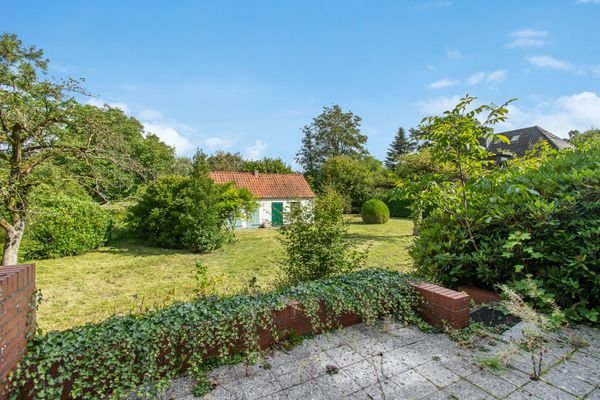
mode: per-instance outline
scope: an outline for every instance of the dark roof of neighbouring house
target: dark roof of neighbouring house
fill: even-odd
[[[303,174],[280,174],[224,171],[212,171],[208,174],[214,182],[219,184],[232,183],[238,188],[247,188],[256,198],[277,198],[281,199],[292,198],[314,198],[315,196]]]
[[[551,147],[558,150],[573,147],[571,143],[549,132],[538,126],[523,128],[501,133],[500,134],[508,138],[511,143],[504,143],[497,140],[490,143],[486,148],[489,151],[498,154],[514,153],[516,156],[520,157],[533,148],[540,141],[545,140],[549,143]]]

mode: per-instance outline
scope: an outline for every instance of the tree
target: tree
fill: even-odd
[[[363,203],[371,197],[370,194],[374,185],[374,179],[373,175],[366,165],[358,160],[345,155],[330,158],[324,162],[319,172],[320,191],[331,189],[340,194],[345,200],[345,211],[350,212],[359,210]]]
[[[175,159],[174,149],[164,143],[153,133],[146,134],[143,126],[136,118],[125,115],[122,110],[106,106],[99,108],[94,106],[86,105],[81,107],[80,112],[96,119],[122,141],[122,154],[120,158],[127,159],[127,163],[116,163],[109,159],[97,158],[82,158],[71,154],[67,154],[56,159],[55,163],[66,170],[67,176],[77,176],[79,181],[95,199],[103,203],[123,199],[134,193],[140,185],[150,182],[160,176],[171,172]]]
[[[593,128],[583,132],[576,131],[569,131],[569,139],[572,144],[578,149],[589,148],[600,145],[600,129]]]
[[[368,137],[360,132],[361,118],[350,111],[344,112],[338,104],[330,107],[324,107],[322,113],[302,129],[304,136],[302,140],[302,146],[296,157],[296,161],[301,165],[308,176],[315,176],[325,161],[332,157],[345,155],[350,156],[360,156],[368,154],[365,145]]]
[[[189,177],[177,176],[167,176],[159,178],[146,188],[137,204],[130,208],[128,220],[133,231],[139,237],[155,245],[170,248],[183,248],[202,253],[211,251],[220,247],[228,239],[223,230],[225,218],[219,206],[221,199],[222,189],[217,185],[206,175]]]
[[[478,251],[478,245],[474,238],[472,230],[472,216],[470,215],[468,193],[466,187],[468,180],[484,171],[487,166],[493,163],[489,153],[482,144],[489,140],[500,140],[508,143],[507,137],[495,133],[491,127],[497,123],[505,121],[508,112],[507,105],[514,100],[509,100],[500,106],[490,105],[483,105],[470,110],[470,106],[477,98],[467,95],[451,110],[445,112],[440,116],[432,116],[424,118],[419,127],[423,138],[427,141],[433,160],[442,164],[446,163],[451,165],[456,169],[458,184],[448,181],[441,193],[436,193],[437,198],[441,194],[445,197],[457,196],[461,199],[462,209],[455,216],[459,222],[465,227],[468,237],[474,248]],[[484,117],[482,123],[479,117]]]
[[[385,162],[385,166],[390,170],[395,170],[396,167],[399,161],[400,156],[405,155],[411,152],[414,148],[414,144],[407,136],[403,128],[401,127],[398,129],[394,139],[387,153],[387,156]]]
[[[292,285],[305,281],[313,280],[333,275],[350,272],[363,267],[367,254],[365,250],[359,251],[356,244],[348,235],[348,226],[343,214],[343,200],[337,193],[329,191],[317,199],[314,206],[298,207],[293,207],[286,217],[288,223],[280,229],[280,239],[285,252],[285,259],[282,265],[285,283]]]
[[[231,231],[233,237],[235,238],[235,225],[236,221],[241,219],[248,220],[254,211],[258,210],[259,204],[257,200],[250,191],[245,188],[237,189],[233,184],[229,183],[222,186],[222,191],[218,207],[223,217],[227,222],[227,226]]]
[[[253,172],[255,171],[263,173],[289,174],[293,172],[291,166],[285,163],[282,159],[278,158],[273,158],[265,157],[260,160],[247,160],[244,162],[242,170],[246,172]]]
[[[243,168],[245,162],[240,153],[232,153],[219,150],[207,158],[208,165],[211,171],[241,171]]]
[[[177,157],[172,168],[172,175],[188,176],[192,175],[193,169],[193,165],[192,160],[188,157]]]
[[[121,139],[107,128],[102,118],[95,114],[85,113],[81,106],[68,94],[76,92],[83,93],[78,81],[70,79],[58,82],[47,78],[47,60],[43,58],[43,51],[33,47],[25,47],[15,34],[0,34],[0,205],[0,227],[5,233],[3,265],[15,264],[26,224],[31,190],[41,183],[32,173],[42,166],[56,161],[58,157],[69,156],[88,159],[109,159],[126,162]]]
[[[205,158],[210,171],[228,171],[247,172],[278,173],[292,173],[292,168],[279,158],[273,158],[265,157],[260,160],[244,160],[240,154],[241,153],[231,153],[222,151],[219,151]]]

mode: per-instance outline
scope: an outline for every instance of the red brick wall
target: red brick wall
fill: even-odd
[[[423,318],[430,324],[439,328],[451,327],[455,329],[461,329],[469,325],[470,321],[470,298],[467,294],[444,288],[433,284],[425,283],[412,284],[413,288],[421,295],[422,299],[419,310]]]
[[[477,304],[486,304],[498,302],[500,301],[500,297],[497,293],[487,290],[471,286],[459,286],[457,291],[463,292],[470,296],[473,301]]]
[[[35,265],[0,266],[0,400],[6,399],[7,395],[4,390],[4,384],[10,372],[16,365],[24,353],[29,335],[34,327],[35,310],[30,307],[35,292]]]

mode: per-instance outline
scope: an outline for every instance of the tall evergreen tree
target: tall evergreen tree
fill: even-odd
[[[385,165],[389,170],[394,170],[398,163],[400,156],[410,153],[414,148],[414,144],[412,140],[407,136],[404,129],[402,127],[398,128],[398,129],[394,139],[388,150],[387,155],[385,161]]]

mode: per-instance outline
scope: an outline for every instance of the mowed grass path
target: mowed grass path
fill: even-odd
[[[255,276],[260,289],[272,288],[278,275],[278,264],[283,256],[283,251],[277,239],[278,233],[274,228],[237,231],[237,241],[209,254],[201,255],[183,251],[156,248],[145,246],[133,241],[123,241],[84,255],[37,261],[37,286],[42,292],[44,298],[38,312],[39,327],[45,331],[56,329],[60,330],[90,322],[102,320],[116,313],[136,312],[153,307],[161,307],[178,300],[193,299],[196,286],[194,266],[197,260],[207,264],[209,277],[214,279],[214,291],[218,294],[233,293],[248,286],[250,280]],[[368,266],[389,268],[408,272],[413,266],[406,250],[412,242],[412,221],[395,218],[384,225],[365,225],[356,217],[352,217],[350,227],[350,235],[363,247],[369,247]]]

